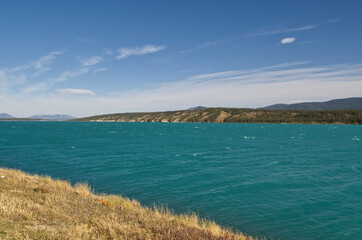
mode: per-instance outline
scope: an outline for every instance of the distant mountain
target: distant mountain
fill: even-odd
[[[0,118],[16,118],[6,113],[0,113]]]
[[[36,119],[53,120],[65,120],[74,119],[75,117],[68,115],[61,114],[47,115],[40,114],[38,115],[34,115],[28,118],[32,119]]]
[[[276,110],[362,110],[362,97],[354,97],[356,98],[336,99],[324,102],[307,102],[292,104],[277,104],[261,108],[261,109]]]
[[[186,110],[192,111],[193,110],[199,110],[207,108],[208,107],[200,106],[196,106],[198,107],[193,107]]]

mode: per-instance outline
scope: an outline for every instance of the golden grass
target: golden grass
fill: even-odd
[[[15,170],[0,168],[0,239],[181,239],[248,239],[252,238],[224,228],[209,220],[201,219],[194,213],[178,215],[166,208],[160,207],[149,208],[141,206],[139,202],[122,196],[110,195],[95,195],[87,184],[77,184],[73,187],[68,181],[54,180],[49,177],[43,177],[36,175],[31,175]]]

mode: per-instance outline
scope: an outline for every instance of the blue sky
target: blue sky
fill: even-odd
[[[158,1],[4,1],[0,5],[0,111],[21,117],[37,114],[70,114],[78,117],[98,114],[120,112],[178,110],[200,105],[215,107],[259,107],[281,102],[320,101],[338,98],[362,96],[362,1]]]

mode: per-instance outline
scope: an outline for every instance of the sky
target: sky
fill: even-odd
[[[78,1],[0,0],[0,111],[18,117],[26,117],[37,114],[68,114],[79,117],[110,113],[179,110],[197,106],[255,108],[278,103],[292,103],[310,101],[324,101],[337,98],[362,97],[362,1],[357,0],[301,1],[260,0],[250,1],[213,1],[209,0],[189,1],[117,1]]]

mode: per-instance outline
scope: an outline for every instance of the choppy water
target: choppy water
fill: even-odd
[[[138,200],[143,204],[151,206],[154,202],[166,204],[177,212],[193,211],[198,213],[203,217],[209,217],[221,224],[255,236],[280,239],[362,239],[362,126],[334,125],[228,124],[192,123],[100,123],[78,122],[0,122],[0,166],[20,169],[31,173],[46,174],[56,178],[66,179],[72,182],[88,182],[97,192],[120,193]]]

